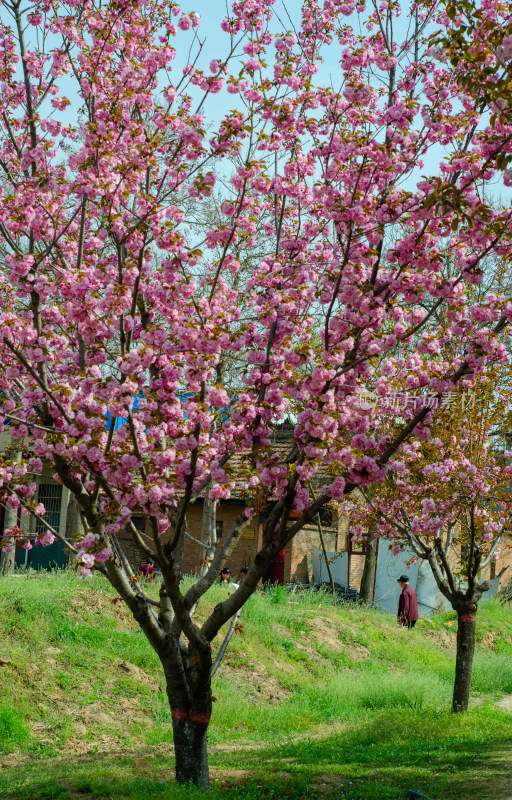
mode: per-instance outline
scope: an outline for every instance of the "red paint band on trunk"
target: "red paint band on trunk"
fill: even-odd
[[[192,722],[196,722],[205,724],[209,723],[211,716],[210,714],[204,714],[184,711],[179,709],[172,709],[171,712],[172,719],[177,720],[184,720],[188,719]]]
[[[463,614],[458,616],[459,620],[459,621],[466,622],[475,622],[476,620],[476,615],[472,614]]]
[[[189,718],[189,713],[185,711],[183,711],[179,709],[171,709],[171,713],[172,719],[180,720]]]
[[[211,714],[206,714],[196,713],[192,712],[191,714],[190,712],[190,720],[193,722],[208,724],[210,720],[211,716]]]

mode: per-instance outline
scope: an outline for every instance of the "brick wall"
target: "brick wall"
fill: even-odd
[[[147,557],[143,551],[130,537],[119,534],[118,537],[118,541],[122,549],[134,571],[136,573],[139,567],[143,564],[147,562]]]
[[[355,554],[351,553],[349,561],[349,587],[360,590],[361,580],[364,568],[365,559],[365,555],[361,554]]]
[[[256,551],[256,524],[252,521],[244,531],[227,562],[226,566],[230,569],[234,580],[243,566],[250,566]],[[133,540],[130,534],[121,532],[118,536],[118,541],[135,571],[148,559],[143,551]],[[200,557],[199,552],[200,548],[197,543],[186,537],[185,541],[182,568],[183,574],[195,574],[199,566]],[[221,504],[217,510],[217,522],[222,523],[223,535],[219,539],[217,546],[220,547],[224,537],[228,533],[233,522],[244,507],[240,505]],[[201,535],[203,505],[193,505],[187,513],[187,532],[195,539],[200,540]],[[146,534],[141,534],[151,548],[152,544],[146,528]],[[165,536],[161,538],[165,541]]]
[[[500,588],[509,584],[512,582],[512,535],[507,535],[501,545],[501,551],[498,559],[493,568],[493,574],[498,575],[503,568],[507,568],[500,580]]]
[[[321,543],[317,524],[304,527],[287,546],[285,553],[285,582],[311,583],[313,579],[313,550],[321,550]],[[337,515],[334,511],[332,523],[329,527],[323,526],[323,533],[326,552],[341,552],[346,548],[347,534],[350,518],[345,514]]]
[[[358,552],[354,553],[350,553],[349,562],[349,570],[348,579],[349,587],[359,591],[365,562],[365,554]],[[352,535],[350,529],[350,516],[343,514],[340,520],[337,552],[346,552],[350,550],[350,536]],[[372,582],[374,585],[374,576]]]
[[[321,547],[317,527],[310,526],[302,529],[285,548],[285,559],[284,578],[285,582],[293,582],[310,583],[312,579],[312,551]],[[226,565],[230,569],[234,580],[238,576],[241,568],[250,566],[257,551],[258,545],[258,523],[254,520],[244,531]],[[128,534],[119,533],[118,538],[119,542],[135,570],[147,560],[143,552]],[[242,505],[230,505],[222,503],[217,509],[217,522],[223,522],[223,534],[218,543],[218,547],[242,509]],[[199,544],[186,537],[183,558],[183,573],[194,574],[199,566]],[[200,540],[202,521],[202,505],[195,505],[190,508],[187,514],[187,531],[195,539]],[[324,530],[325,545],[328,551],[336,551],[339,538],[339,528]],[[143,536],[151,547],[149,535]]]
[[[232,576],[235,580],[243,566],[250,567],[256,552],[256,522],[252,521],[242,533],[242,537],[236,545],[226,564],[231,571]],[[230,505],[222,503],[218,506],[216,515],[217,523],[222,522],[223,532],[218,541],[217,547],[221,546],[222,541],[229,531],[233,522],[243,509],[243,505]],[[183,560],[183,573],[193,575],[199,566],[199,545],[186,537]],[[187,528],[190,535],[199,541],[201,537],[202,515],[203,509],[201,505],[191,506],[187,514]]]
[[[287,546],[285,553],[285,582],[290,582],[311,583],[313,575],[312,551],[316,549],[321,549],[321,544],[318,529],[311,527],[304,527]],[[325,547],[328,552],[336,550],[337,535],[336,531],[329,530],[324,532]]]

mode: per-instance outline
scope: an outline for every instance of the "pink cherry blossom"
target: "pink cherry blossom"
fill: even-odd
[[[461,439],[449,443],[437,429],[451,392],[467,391],[508,362],[506,329],[512,318],[512,302],[503,286],[488,290],[488,264],[508,264],[512,250],[509,197],[512,99],[498,75],[509,67],[511,48],[507,7],[484,2],[474,20],[458,5],[453,20],[442,7],[386,3],[380,10],[349,0],[306,1],[294,10],[294,33],[283,27],[272,0],[234,0],[216,36],[204,38],[198,13],[161,0],[112,4],[108,12],[82,0],[37,2],[28,9],[8,0],[0,40],[2,111],[0,122],[0,237],[2,248],[0,323],[0,424],[13,443],[0,462],[0,500],[10,512],[36,513],[41,532],[46,518],[36,490],[47,474],[70,493],[75,521],[66,541],[82,576],[98,570],[116,587],[144,629],[170,675],[168,630],[200,654],[202,675],[209,675],[208,644],[249,596],[243,585],[197,629],[190,616],[249,524],[264,511],[254,586],[277,553],[326,506],[366,492],[383,496],[390,471],[410,509],[411,534],[433,542],[457,514],[451,497],[470,497],[479,506],[475,522],[483,549],[492,545],[509,506],[491,509],[479,500],[509,479],[510,465],[473,463]],[[205,537],[221,500],[244,504],[226,535],[201,556],[200,575],[190,596],[178,580],[191,510],[205,509]],[[127,536],[159,565],[173,614],[149,601],[117,544]],[[180,691],[168,681],[169,698],[191,697],[198,686],[186,682],[195,669],[187,662]],[[37,541],[33,525],[6,538],[28,547]],[[413,478],[426,452],[433,452],[418,488]],[[398,509],[386,500],[385,515],[398,522]],[[334,85],[323,65],[338,64]],[[499,204],[481,190],[491,183]],[[391,522],[380,531],[392,543]],[[425,27],[415,39],[418,18]],[[144,518],[142,533],[132,522]]]

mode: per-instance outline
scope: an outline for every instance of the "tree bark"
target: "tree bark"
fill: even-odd
[[[323,534],[323,530],[319,513],[316,516],[318,531],[325,563],[326,567],[328,573],[329,581],[333,595],[335,592],[335,586],[334,582],[329,558],[328,558]]]
[[[193,784],[205,790],[209,790],[209,775],[207,745],[207,735],[208,723],[194,721],[189,718],[178,718],[177,710],[173,708],[173,732],[176,768],[176,781],[181,784]]]
[[[371,531],[368,531],[367,536],[365,560],[363,572],[360,585],[360,599],[368,604],[372,602],[373,598],[373,582],[375,571],[378,539]]]
[[[476,609],[472,608],[458,609],[458,621],[455,678],[452,705],[453,712],[458,713],[468,710],[472,670],[475,647]]]
[[[15,551],[14,547],[10,552],[2,552],[0,558],[0,574],[9,574],[13,572],[15,567]]]
[[[80,513],[79,507],[75,497],[71,492],[70,494],[67,507],[66,530],[66,536],[69,537],[73,542],[73,537],[79,535],[85,535],[86,527]],[[78,555],[72,551],[69,551],[68,558],[68,562],[69,566],[74,566]]]
[[[175,652],[170,659],[162,659],[166,681],[167,694],[171,711],[175,757],[176,781],[181,784],[192,784],[204,790],[209,790],[209,775],[207,745],[207,733],[212,709],[211,672],[212,665],[211,650],[196,650],[182,641],[175,643],[180,655],[177,660]]]
[[[0,553],[0,570],[1,574],[8,574],[13,572],[15,568],[15,548],[12,544],[12,549],[7,552],[5,551]],[[17,511],[6,507],[4,517],[4,529],[11,528],[16,525],[18,517]]]
[[[199,572],[206,571],[202,568],[209,566],[207,560],[212,543],[213,533],[215,529],[216,519],[216,503],[210,499],[210,485],[205,491],[203,509],[201,535],[201,539],[202,545],[200,549]]]

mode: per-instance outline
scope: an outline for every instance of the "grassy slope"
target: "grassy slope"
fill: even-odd
[[[374,610],[352,606],[334,607],[327,596],[311,593],[290,594],[281,590],[251,598],[242,614],[242,623],[215,681],[216,702],[210,730],[212,775],[216,794],[225,798],[237,796],[293,799],[322,796],[356,799],[404,798],[408,787],[448,800],[476,796],[498,800],[512,795],[512,714],[495,705],[504,694],[512,694],[512,609],[493,604],[482,607],[478,622],[479,645],[475,660],[473,709],[466,715],[451,716],[449,709],[453,671],[455,625],[451,614],[420,622],[414,632],[397,628],[393,619]],[[99,577],[86,582],[64,575],[0,579],[0,663],[3,691],[0,706],[0,797],[36,800],[87,798],[191,798],[196,792],[169,785],[173,765],[169,750],[171,735],[168,707],[157,658],[121,604]],[[210,602],[218,601],[226,590],[217,586]]]

